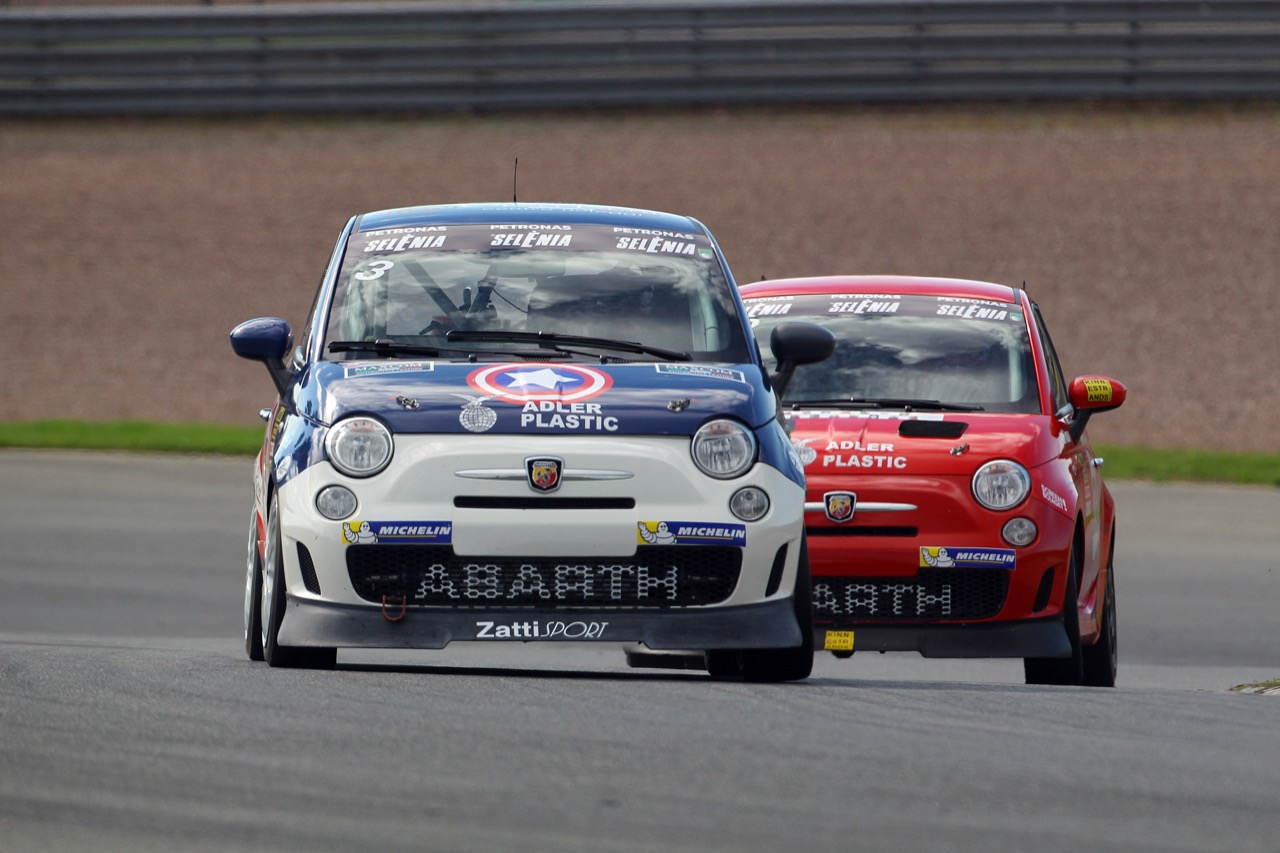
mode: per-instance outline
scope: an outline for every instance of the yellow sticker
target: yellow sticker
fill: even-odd
[[[854,651],[854,631],[839,631],[827,630],[825,634],[823,649],[831,651]]]
[[[1113,387],[1110,381],[1098,379],[1086,379],[1084,382],[1087,394],[1087,398],[1089,402],[1111,402],[1113,398]]]

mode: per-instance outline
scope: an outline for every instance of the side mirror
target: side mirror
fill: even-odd
[[[1068,424],[1069,433],[1074,441],[1079,442],[1089,420],[1093,414],[1112,410],[1122,405],[1127,396],[1127,388],[1116,380],[1102,376],[1080,376],[1071,381],[1068,391],[1068,395],[1075,412]]]
[[[284,362],[284,358],[293,344],[293,334],[290,326],[285,320],[278,318],[257,318],[240,324],[231,331],[230,339],[233,350],[240,357],[261,362],[265,365],[278,391],[283,395],[290,373]]]
[[[770,348],[777,362],[777,371],[770,379],[779,398],[783,395],[797,367],[826,360],[834,351],[837,342],[834,334],[824,327],[809,323],[781,323],[770,332]]]

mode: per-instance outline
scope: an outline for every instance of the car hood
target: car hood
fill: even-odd
[[[328,425],[351,414],[368,414],[382,419],[397,433],[449,433],[504,434],[541,433],[639,435],[691,435],[710,417],[728,414],[756,427],[774,417],[773,395],[764,390],[761,370],[753,365],[731,365],[651,363],[608,365],[552,362],[461,363],[391,360],[324,362],[311,366],[295,381],[295,406],[301,414]]]
[[[1061,442],[1051,433],[1053,420],[1041,415],[966,413],[923,413],[801,410],[788,412],[792,427],[791,438],[808,475],[885,474],[916,476],[969,476],[979,465],[996,458],[1010,458],[1032,469],[1056,456]]]

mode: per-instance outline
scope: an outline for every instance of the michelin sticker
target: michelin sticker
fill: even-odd
[[[637,526],[637,545],[722,545],[746,547],[746,526],[739,524],[712,524],[701,522],[667,521],[640,521]]]
[[[988,568],[1015,569],[1016,553],[1013,549],[980,549],[924,546],[920,548],[920,568]]]
[[[451,543],[452,523],[444,521],[352,521],[341,524],[342,543],[347,545],[358,544],[432,544],[442,545]]]

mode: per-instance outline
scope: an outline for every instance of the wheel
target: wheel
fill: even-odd
[[[264,661],[264,656],[262,643],[261,604],[262,572],[258,549],[256,510],[252,515],[247,549],[244,612],[244,637],[247,656],[253,661]]]
[[[266,536],[266,550],[262,572],[260,604],[261,644],[265,660],[271,667],[304,668],[331,668],[336,665],[336,648],[281,646],[277,640],[286,607],[286,590],[284,578],[282,546],[278,501],[273,500],[269,509]]]
[[[802,642],[798,647],[789,648],[741,650],[740,655],[742,676],[745,681],[756,682],[776,682],[802,680],[811,675],[814,658],[812,587],[806,543],[802,537],[796,584],[793,598],[796,618],[800,629]]]
[[[1071,656],[1064,658],[1024,658],[1024,675],[1027,684],[1077,685],[1083,684],[1083,659],[1080,639],[1078,601],[1078,579],[1081,542],[1075,541],[1069,554],[1067,583],[1063,603],[1063,624],[1071,646]]]
[[[1083,649],[1084,685],[1114,688],[1118,669],[1116,599],[1114,583],[1114,544],[1107,568],[1107,578],[1104,594],[1101,631],[1097,641],[1093,645]]]

